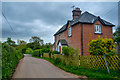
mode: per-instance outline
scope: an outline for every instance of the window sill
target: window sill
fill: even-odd
[[[93,33],[96,34],[104,34],[102,33]]]

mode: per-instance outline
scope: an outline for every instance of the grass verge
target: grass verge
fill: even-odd
[[[120,80],[120,73],[117,71],[111,71],[111,72],[109,75],[108,72],[106,70],[102,70],[98,69],[94,70],[96,69],[87,69],[83,67],[79,67],[81,68],[74,66],[68,65],[64,65],[60,63],[57,63],[56,65],[55,60],[49,58],[45,58],[43,57],[40,59],[44,59],[50,62],[56,66],[62,69],[67,72],[68,72],[81,76],[86,76],[90,79],[93,79],[98,80],[96,79],[102,80],[100,79],[105,80],[103,79],[107,80],[106,79],[112,80],[115,79],[116,80]],[[39,57],[37,57],[33,56],[33,57],[37,58],[41,58]]]

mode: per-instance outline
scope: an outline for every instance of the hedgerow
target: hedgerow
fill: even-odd
[[[2,44],[2,78],[3,80],[7,80],[11,78],[14,71],[16,67],[16,66],[21,58],[25,57],[24,56],[21,52],[20,54],[20,51],[15,49],[15,48],[7,44]]]

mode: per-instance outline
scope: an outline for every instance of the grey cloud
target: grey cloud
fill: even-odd
[[[61,26],[67,22],[67,20],[73,19],[72,18],[72,10],[71,6],[74,5],[81,8],[82,12],[87,11],[88,11],[96,15],[96,16],[100,16],[102,18],[111,22],[116,25],[117,25],[117,16],[118,18],[117,9],[117,3],[113,2],[109,3],[105,2],[104,3],[102,2],[96,3],[98,2],[93,3],[95,2],[88,3],[88,2],[52,2],[4,2],[2,6],[2,9],[4,13],[8,19],[14,30],[16,32],[17,36],[12,32],[9,26],[3,18],[2,34],[4,39],[8,37],[11,37],[15,39],[23,39],[28,41],[28,37],[29,38],[32,36],[38,36],[44,39],[46,43],[47,42],[52,42],[53,44],[53,35],[56,31]]]

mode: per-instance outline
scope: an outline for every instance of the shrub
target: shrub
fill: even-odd
[[[67,47],[63,47],[62,49],[62,53],[67,56],[72,56],[74,54],[78,55],[79,53],[79,49],[75,49],[69,46]]]
[[[57,51],[53,51],[52,54],[59,54],[61,53]]]
[[[34,50],[33,52],[33,56],[41,57],[40,54],[40,50],[38,49],[39,50]]]
[[[51,49],[49,52],[49,57],[51,60],[52,51]]]
[[[2,44],[2,79],[5,80],[9,80],[11,78],[15,68],[16,68],[16,66],[21,58],[25,57],[24,56],[21,52],[20,54],[20,51],[15,49],[15,48],[11,46],[6,44]]]
[[[57,57],[54,62],[56,64],[57,64],[61,63],[61,59]]]
[[[27,48],[26,53],[28,54],[32,54],[33,52],[33,50],[31,48]]]
[[[42,49],[40,49],[40,53],[42,56],[43,58],[44,56],[44,50]]]
[[[88,44],[89,46],[89,50],[90,54],[95,55],[105,55],[103,54],[108,55],[116,54],[115,53],[115,48],[114,50],[115,45],[114,44],[113,39],[109,39],[105,38],[106,39],[100,38],[100,37],[99,35],[97,40],[93,40]]]
[[[42,49],[44,53],[49,53],[50,49],[48,48],[44,48]]]

